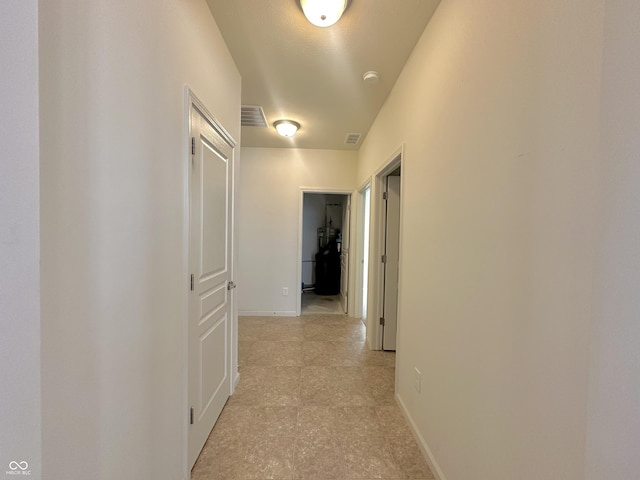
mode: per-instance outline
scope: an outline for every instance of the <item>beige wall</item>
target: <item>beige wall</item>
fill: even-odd
[[[32,479],[41,479],[40,456],[40,327],[39,206],[38,51],[38,21],[36,0],[0,2],[0,263],[0,472],[7,471],[10,461],[27,462]]]
[[[42,298],[43,477],[48,480],[149,478],[178,480],[187,476],[184,452],[186,427],[185,378],[183,330],[186,313],[185,218],[185,164],[187,157],[184,86],[188,85],[233,136],[239,141],[240,78],[204,0],[86,2],[82,0],[48,0],[40,2],[40,23]]]
[[[324,150],[249,148],[243,148],[239,182],[238,219],[239,251],[238,273],[239,315],[295,315],[297,294],[301,280],[299,269],[299,237],[301,206],[301,188],[329,191],[341,191],[352,192],[355,188],[357,152]],[[289,288],[289,296],[282,296],[282,287]]]
[[[450,480],[584,479],[584,470],[595,219],[595,167],[598,156],[600,78],[602,57],[602,2],[578,0],[533,2],[443,0],[413,53],[359,153],[358,184],[364,181],[403,143],[403,230],[398,348],[397,393],[443,478]],[[413,386],[413,367],[422,371],[422,392],[418,395]]]
[[[640,478],[640,456],[638,450],[640,439],[640,286],[640,134],[640,97],[637,92],[640,81],[640,29],[640,4],[634,0],[606,1],[601,129],[600,163],[597,172],[600,188],[598,246],[596,260],[594,311],[591,345],[586,480],[609,478],[620,480],[635,480]]]

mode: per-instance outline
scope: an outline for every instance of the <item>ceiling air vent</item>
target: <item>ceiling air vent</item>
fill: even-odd
[[[263,127],[267,127],[266,117],[265,116],[262,107],[258,106],[247,106],[243,105],[241,108],[241,126]]]
[[[348,133],[346,136],[345,140],[345,144],[350,145],[357,145],[360,139],[361,135],[360,133]]]

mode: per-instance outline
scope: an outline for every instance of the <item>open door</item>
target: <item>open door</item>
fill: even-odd
[[[346,202],[343,208],[342,231],[342,237],[340,257],[341,265],[341,303],[343,307],[344,313],[348,313],[348,294],[349,272],[350,228],[351,195],[346,197]]]
[[[398,295],[399,265],[400,231],[400,175],[394,176],[386,176],[386,183],[385,202],[386,206],[384,248],[383,261],[384,265],[383,272],[383,286],[384,290],[383,299],[383,337],[382,346],[383,350],[396,350]]]
[[[190,112],[191,157],[189,191],[190,224],[189,257],[190,279],[188,331],[189,422],[188,447],[189,468],[192,468],[231,392],[231,291],[232,253],[231,216],[233,185],[233,165],[234,143],[206,113],[202,106],[192,103]]]

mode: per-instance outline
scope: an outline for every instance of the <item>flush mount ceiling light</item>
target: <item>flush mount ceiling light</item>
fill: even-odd
[[[348,4],[348,0],[300,0],[300,4],[307,19],[314,25],[321,27],[328,27],[336,23],[341,17]]]
[[[279,120],[273,123],[275,128],[280,135],[284,137],[291,137],[295,135],[297,131],[300,127],[300,124],[294,121],[290,120]]]

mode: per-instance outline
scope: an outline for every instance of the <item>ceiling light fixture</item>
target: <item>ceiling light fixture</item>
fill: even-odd
[[[300,0],[300,4],[307,19],[314,25],[321,27],[328,27],[336,23],[341,17],[348,4],[348,0]]]
[[[295,135],[300,127],[300,124],[294,121],[290,120],[279,120],[273,123],[275,128],[280,135],[284,137],[291,137]]]

